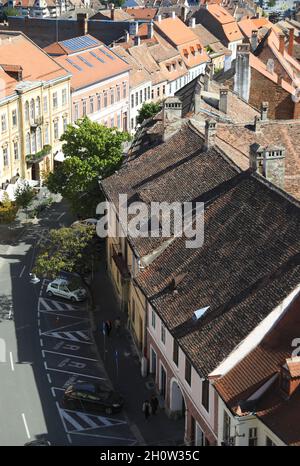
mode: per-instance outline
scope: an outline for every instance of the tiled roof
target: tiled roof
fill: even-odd
[[[278,121],[274,120],[261,122],[259,131],[255,132],[252,126],[217,124],[217,133],[218,145],[231,156],[232,160],[239,165],[242,169],[246,169],[249,165],[249,146],[256,143],[263,147],[267,145],[282,145],[286,148],[285,157],[285,190],[290,194],[300,200],[300,150],[298,141],[300,140],[300,120],[282,120]]]
[[[284,365],[291,354],[291,343],[298,335],[297,330],[300,325],[299,305],[294,304],[282,318],[265,337],[255,349],[251,351],[248,355],[226,374],[215,382],[215,388],[229,408],[235,413],[239,414],[238,406],[241,401],[246,400],[259,388],[273,376],[279,373],[280,366]],[[300,400],[299,386],[289,399],[285,399],[280,395],[277,377],[271,386],[261,397],[252,408],[260,419],[279,437],[286,443],[290,445],[300,445],[300,430],[298,421]]]
[[[114,21],[119,21],[130,20],[131,16],[124,10],[120,8],[115,8],[114,11]],[[96,20],[111,20],[111,17],[112,13],[110,9],[106,10],[101,10],[94,15],[91,19]]]
[[[139,20],[143,20],[141,19],[147,20],[154,19],[155,16],[157,12],[157,8],[147,8],[143,7],[141,8],[127,8],[125,9],[126,13],[132,17],[133,18]]]
[[[224,24],[228,24],[234,22],[235,22],[235,18],[224,8],[216,3],[210,3],[207,7],[207,9],[217,20],[219,22],[224,25]]]
[[[71,39],[53,43],[43,49],[50,55],[68,55],[77,52],[94,48],[94,47],[102,45],[102,42],[88,34],[84,36],[75,37]]]
[[[23,73],[22,81],[49,81],[61,77],[69,75],[65,70],[30,40],[21,33],[0,33],[1,42],[0,53],[0,63],[4,64],[7,66],[12,65],[22,67]],[[17,81],[2,71],[1,75],[2,80],[1,93],[4,86],[6,95],[14,93],[17,84]]]
[[[243,35],[240,30],[236,21],[224,8],[219,5],[215,4],[210,4],[205,8],[201,8],[192,15],[196,18],[196,22],[202,24],[213,34],[226,46],[228,45],[228,42],[240,41],[243,39]]]
[[[239,27],[243,33],[246,37],[251,38],[252,32],[254,30],[258,30],[262,28],[266,28],[269,29],[275,26],[266,18],[264,17],[261,18],[250,18],[242,20],[237,23]]]
[[[198,37],[194,34],[192,30],[188,27],[177,17],[173,18],[167,18],[160,21],[156,21],[154,22],[156,29],[157,29],[166,36],[167,36],[172,43],[177,46],[183,45],[192,42],[199,41]]]
[[[96,47],[91,50],[84,51],[76,53],[76,54],[60,56],[55,58],[57,62],[72,74],[71,83],[72,90],[79,89],[112,77],[126,71],[129,71],[130,66],[110,49],[102,44],[100,47]]]

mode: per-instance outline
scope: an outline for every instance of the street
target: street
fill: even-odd
[[[38,243],[47,233],[50,228],[69,224],[70,220],[63,204],[59,203],[51,207],[44,215],[39,224],[28,227],[16,238],[0,239],[0,416],[1,420],[0,445],[18,446],[35,439],[45,438],[53,445],[132,445],[137,443],[126,421],[124,414],[104,415],[70,410],[63,407],[61,402],[64,389],[73,382],[91,380],[110,385],[102,363],[98,362],[90,331],[89,316],[86,303],[74,304],[62,299],[48,298],[45,293],[47,280],[42,280],[37,284],[31,284],[29,275],[33,266]]]

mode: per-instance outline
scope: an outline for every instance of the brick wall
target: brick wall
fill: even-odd
[[[261,102],[268,101],[269,105],[268,118],[273,119],[292,119],[294,116],[294,104],[289,93],[283,89],[278,84],[273,82],[252,68],[251,71],[251,75],[250,96],[249,103],[258,109],[260,108]]]
[[[275,73],[279,75],[286,81],[291,84],[291,80],[289,76],[278,60],[276,59],[271,51],[268,47],[265,47],[259,55],[258,57],[263,63],[267,64],[268,60],[268,59],[272,59],[274,62],[274,69]]]

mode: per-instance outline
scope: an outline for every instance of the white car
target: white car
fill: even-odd
[[[56,279],[49,283],[47,287],[46,294],[50,297],[54,295],[60,297],[74,301],[72,302],[78,301],[82,301],[87,298],[87,293],[85,289],[77,286],[72,286],[72,284],[66,280],[62,279]]]

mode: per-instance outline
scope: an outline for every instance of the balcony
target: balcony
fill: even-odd
[[[38,128],[37,127],[42,125],[43,123],[43,117],[41,116],[37,116],[39,117],[36,117],[32,119],[30,119],[30,127],[34,129],[34,128]]]
[[[41,150],[33,154],[30,154],[26,155],[26,161],[28,164],[32,164],[41,162],[45,156],[49,155],[52,149],[50,145],[45,145]]]

